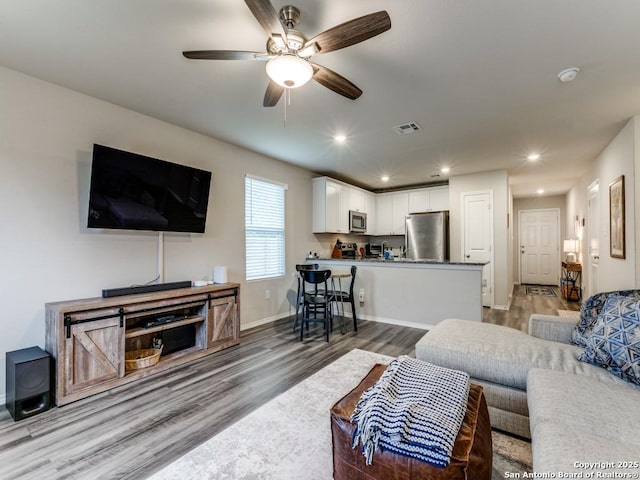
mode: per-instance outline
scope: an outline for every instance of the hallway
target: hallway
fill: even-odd
[[[574,302],[568,302],[560,296],[559,287],[554,287],[556,297],[537,295],[526,295],[526,285],[515,285],[514,288],[512,302],[509,311],[484,308],[483,321],[487,323],[492,323],[512,327],[526,332],[528,328],[528,322],[529,316],[533,313],[552,315],[559,315],[558,310],[564,310],[579,311],[582,303]]]

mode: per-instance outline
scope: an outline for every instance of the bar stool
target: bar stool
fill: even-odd
[[[294,333],[298,324],[299,319],[300,309],[303,303],[302,292],[302,282],[303,280],[300,272],[304,270],[319,270],[319,264],[296,264],[297,278],[298,282],[297,289],[296,299],[295,316],[293,326]]]
[[[327,293],[329,291],[327,283],[331,275],[331,270],[301,270],[300,274],[302,278],[302,289],[303,311],[301,321],[300,340],[303,341],[304,337],[304,326],[312,322],[324,323],[326,341],[329,342],[329,334],[331,327],[331,310],[330,306],[331,300]],[[318,286],[324,284],[324,289],[320,290]]]
[[[357,267],[355,265],[351,267],[351,279],[348,291],[342,290],[341,279],[339,277],[339,283],[340,289],[335,290],[335,285],[332,278],[332,285],[333,289],[327,292],[327,296],[329,297],[331,302],[350,303],[353,319],[354,331],[357,332],[357,319],[355,306],[354,287],[355,280],[357,271]],[[342,306],[342,316],[344,319],[344,306]]]

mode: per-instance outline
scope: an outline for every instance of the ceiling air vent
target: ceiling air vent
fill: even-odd
[[[392,129],[396,134],[401,135],[405,135],[413,133],[421,130],[422,128],[415,122],[411,122],[397,126],[392,127]]]

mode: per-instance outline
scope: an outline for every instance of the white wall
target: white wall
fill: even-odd
[[[631,288],[637,288],[640,269],[636,252],[638,247],[637,242],[639,224],[637,220],[636,178],[635,172],[640,164],[638,145],[640,141],[640,117],[636,116],[630,120],[613,140],[597,158],[592,168],[567,195],[566,207],[567,215],[567,228],[572,228],[572,222],[577,214],[580,218],[587,218],[587,189],[595,180],[599,180],[600,225],[599,238],[600,249],[599,272],[599,291],[606,291]],[[626,259],[610,258],[609,225],[609,184],[620,175],[625,175],[625,193]],[[581,246],[583,270],[583,285],[585,293],[590,280],[589,264],[587,242],[590,226],[587,219],[585,223],[585,235]]]
[[[628,179],[627,183],[633,184],[633,190],[634,194],[631,199],[627,209],[629,213],[627,217],[633,219],[633,225],[628,225],[628,230],[633,229],[635,237],[635,243],[632,247],[636,253],[640,247],[640,114],[631,119],[633,126],[634,135],[633,156],[633,179]],[[635,286],[640,285],[640,254],[635,254]],[[635,195],[636,190],[639,194]]]
[[[494,281],[494,305],[498,307],[505,307],[509,305],[509,296],[511,288],[511,280],[512,276],[509,271],[510,262],[509,257],[509,236],[507,224],[507,214],[510,208],[509,203],[508,181],[506,169],[497,171],[466,175],[451,177],[449,184],[450,212],[451,221],[450,230],[451,261],[462,261],[462,253],[461,226],[462,218],[461,193],[466,192],[489,190],[493,191],[493,204],[494,237],[493,241],[494,253],[493,271]]]
[[[36,345],[43,347],[45,334],[44,302],[101,296],[101,289],[146,283],[156,276],[158,235],[151,233],[89,230],[85,228],[93,142],[212,171],[213,179],[205,234],[165,234],[165,282],[211,278],[213,265],[228,265],[228,280],[241,283],[241,322],[245,326],[289,315],[288,293],[293,284],[294,265],[303,260],[307,252],[320,250],[320,245],[311,232],[311,211],[312,193],[310,172],[246,150],[4,68],[0,68],[0,167],[0,217],[2,222],[0,284],[0,331],[0,397],[5,391],[5,352]],[[287,274],[284,278],[253,282],[244,281],[244,173],[278,180],[289,185],[286,195],[286,222]],[[265,300],[265,289],[270,289],[271,300]]]

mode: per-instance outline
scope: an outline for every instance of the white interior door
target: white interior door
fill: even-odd
[[[493,227],[492,194],[489,190],[485,192],[467,192],[462,194],[463,214],[463,220],[462,233],[464,262],[490,262],[483,268],[482,283],[482,290],[483,306],[493,307],[493,255],[492,251]]]
[[[519,218],[519,231],[521,260],[520,265],[521,283],[526,284],[558,285],[560,272],[559,223],[559,209],[546,209],[544,210],[536,210],[520,211]]]
[[[587,243],[588,258],[584,260],[588,261],[588,270],[589,274],[588,283],[588,297],[599,292],[599,251],[600,213],[599,180],[597,180],[588,187],[588,206]]]

